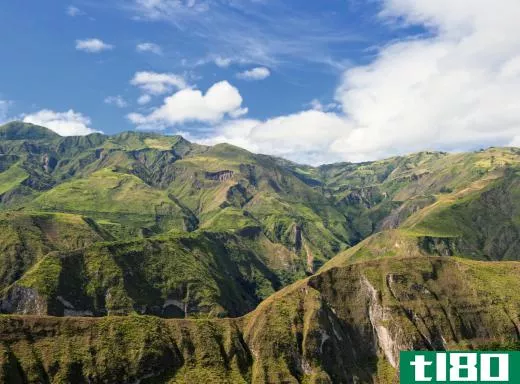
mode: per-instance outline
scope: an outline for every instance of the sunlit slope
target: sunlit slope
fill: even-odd
[[[80,137],[61,137],[44,128],[21,123],[11,123],[0,130],[0,207],[6,214],[43,215],[75,217],[88,226],[63,226],[54,241],[67,243],[67,247],[46,245],[45,235],[27,252],[25,239],[11,246],[2,284],[6,312],[66,314],[151,313],[163,316],[234,316],[244,314],[273,292],[316,271],[339,253],[327,266],[393,257],[457,256],[482,260],[518,260],[518,185],[519,150],[514,148],[495,148],[469,153],[426,152],[357,164],[344,163],[315,167],[300,165],[278,158],[255,154],[228,144],[204,146],[191,143],[179,136],[168,136],[139,132],[127,132],[112,136],[97,134]],[[103,265],[107,275],[92,272],[89,267]],[[21,237],[33,232],[21,230]],[[94,237],[85,240],[92,229]]]
[[[309,170],[315,179],[323,183],[324,193],[330,197],[346,216],[351,218],[353,227],[357,232],[357,238],[360,240],[377,231],[399,227],[411,215],[417,211],[444,199],[445,195],[458,195],[467,194],[469,190],[480,190],[493,181],[501,179],[520,168],[520,150],[516,148],[491,148],[486,150],[471,153],[451,154],[439,152],[425,152],[373,162],[357,164],[334,164]]]
[[[301,254],[303,259],[309,259],[308,270],[314,269],[314,258],[318,265],[348,245],[350,238],[349,226],[343,215],[332,203],[313,188],[294,176],[291,171],[279,166],[275,159],[266,156],[256,155],[236,147],[222,144],[211,148],[202,155],[188,156],[174,164],[176,178],[170,184],[169,191],[200,217],[202,227],[206,228],[215,225],[219,228],[239,229],[238,222],[247,227],[257,225],[274,242],[279,242]]]
[[[102,169],[85,178],[63,183],[48,191],[43,193],[30,204],[29,208],[43,211],[76,213],[90,216],[99,220],[103,220],[109,225],[112,221],[114,225],[121,224],[126,224],[132,227],[143,228],[158,232],[163,228],[170,229],[176,228],[186,230],[193,226],[196,221],[194,217],[187,216],[185,211],[169,198],[166,192],[149,186],[136,176],[115,171],[111,169]]]
[[[0,296],[0,319],[0,382],[115,382],[184,383],[205,382],[254,383],[397,383],[398,351],[409,349],[518,349],[520,271],[519,260],[519,149],[495,148],[469,153],[426,152],[357,164],[346,163],[311,167],[221,144],[211,147],[190,143],[181,137],[134,132],[110,136],[100,134],[63,138],[44,128],[17,122],[0,128]]]
[[[468,187],[458,192],[440,196],[436,202],[412,214],[399,228],[380,232],[369,237],[354,247],[345,251],[328,263],[326,267],[346,262],[350,263],[378,258],[426,255],[441,256],[457,256],[481,260],[520,260],[520,179],[516,170],[510,172],[502,178],[491,181],[473,183]]]
[[[87,381],[121,383],[138,381],[160,383],[217,382],[242,383],[338,383],[349,382],[390,384],[398,381],[397,369],[400,349],[502,349],[518,348],[517,328],[519,316],[520,268],[518,263],[501,263],[479,262],[451,258],[413,257],[409,258],[393,258],[330,269],[278,292],[245,317],[238,319],[208,320],[162,320],[152,317],[131,316],[96,319],[65,319],[38,317],[0,317],[1,354],[0,365],[3,382],[17,382],[23,377],[32,382]]]
[[[12,212],[0,214],[0,289],[3,289],[17,280],[31,267],[48,253],[54,251],[69,251],[91,245],[98,242],[112,239],[110,235],[101,228],[92,220],[80,216],[57,213],[32,213]]]

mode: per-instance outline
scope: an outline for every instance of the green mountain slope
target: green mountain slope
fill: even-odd
[[[67,248],[43,246],[42,235],[29,253],[25,242],[19,249],[12,245],[1,286],[4,305],[9,311],[44,314],[63,314],[67,308],[57,297],[64,298],[63,276],[76,276],[73,286],[65,286],[82,298],[73,308],[78,313],[104,314],[114,312],[152,313],[167,316],[183,316],[182,311],[171,314],[160,309],[168,299],[186,301],[186,288],[195,280],[205,282],[194,286],[194,302],[188,316],[244,315],[270,293],[317,270],[335,255],[343,252],[352,261],[392,256],[447,255],[494,260],[517,260],[520,253],[518,179],[520,150],[512,148],[495,148],[467,154],[428,152],[361,164],[335,164],[314,168],[263,155],[257,155],[227,144],[210,147],[190,143],[181,137],[132,132],[109,136],[99,134],[63,138],[44,128],[21,123],[12,123],[0,128],[0,209],[33,215],[66,213],[77,215],[99,236],[90,242],[77,241]],[[196,238],[188,249],[203,249],[202,256],[214,262],[185,272],[177,256],[190,266],[198,263],[182,243],[168,238]],[[236,261],[228,247],[230,242],[236,242],[247,271],[230,272],[229,264]],[[87,260],[103,264],[106,257],[110,277],[89,274]],[[137,264],[153,268],[163,268],[169,272],[140,274],[135,283]],[[106,305],[106,297],[114,289],[122,304]],[[228,290],[222,288],[227,275],[239,281]],[[168,274],[177,274],[176,284],[167,285]],[[83,230],[72,226],[71,231],[81,238]],[[29,296],[34,299],[30,305],[24,302]],[[136,283],[142,291],[131,291]],[[86,288],[85,279],[95,288]],[[211,240],[207,238],[209,232],[216,234]]]
[[[109,136],[100,134],[63,138],[42,127],[16,122],[0,127],[0,312],[0,383],[145,382],[152,383],[397,383],[398,351],[404,349],[497,349],[520,348],[520,148],[496,148],[461,154],[427,152],[358,164],[345,163],[311,167],[221,144],[211,147],[190,143],[181,137],[132,132]]]
[[[91,220],[75,215],[56,213],[32,213],[11,212],[0,214],[0,290],[4,289],[19,279],[32,266],[50,252],[57,251],[69,251],[91,245],[101,241],[114,240],[111,236],[100,228],[96,223]]]
[[[3,382],[105,382],[122,383],[135,381],[161,383],[213,382],[218,383],[346,383],[354,381],[364,383],[397,383],[397,369],[399,349],[497,349],[518,348],[520,268],[518,263],[488,263],[449,258],[411,258],[394,258],[331,269],[284,289],[265,301],[252,313],[240,319],[206,320],[162,320],[152,317],[131,316],[96,319],[65,319],[38,317],[0,317],[1,355],[0,362]]]
[[[352,217],[354,227],[360,240],[379,230],[397,228],[413,213],[434,203],[447,194],[462,192],[474,188],[480,189],[494,180],[500,179],[513,170],[517,170],[520,165],[520,148],[491,148],[490,149],[471,153],[453,154],[434,152],[424,152],[412,155],[367,163],[355,164],[336,164],[323,166],[313,171],[316,178],[323,181],[325,194],[331,197],[342,210]]]
[[[197,219],[185,211],[176,203],[169,198],[167,192],[152,188],[136,176],[118,172],[105,168],[90,175],[86,178],[63,183],[37,197],[28,207],[36,210],[47,211],[69,212],[87,215],[99,220],[107,227],[121,225],[139,228],[157,232],[175,229],[185,230],[193,228],[196,224]]]
[[[476,182],[458,192],[443,195],[434,203],[412,214],[398,229],[382,231],[368,238],[354,247],[347,250],[325,265],[325,268],[348,260],[349,263],[387,257],[428,255],[457,256],[481,260],[520,260],[520,178],[517,170],[511,170],[502,178]]]
[[[485,258],[495,260],[519,260],[520,250],[520,173],[516,170],[511,170],[502,178],[491,182],[481,189],[473,190],[448,196],[410,217],[401,227],[418,234],[434,237],[453,238],[458,253],[476,258]]]
[[[27,123],[17,122],[11,122],[0,127],[0,140],[46,140],[48,141],[57,140],[61,137],[59,135],[44,127],[39,126]]]
[[[97,134],[79,138],[72,137],[49,140],[34,140],[26,132],[32,127],[23,125],[23,131],[17,136],[17,140],[0,142],[0,153],[14,158],[20,171],[17,178],[4,174],[6,181],[0,200],[4,209],[34,209],[50,211],[80,212],[114,224],[130,224],[132,234],[137,226],[145,236],[176,227],[187,230],[194,230],[199,223],[206,228],[217,214],[225,224],[227,215],[222,215],[222,209],[228,207],[238,208],[244,215],[252,216],[272,242],[283,244],[287,249],[299,255],[304,265],[303,270],[313,270],[349,244],[351,235],[343,214],[316,190],[299,179],[290,170],[278,165],[276,159],[258,155],[227,145],[208,147],[192,144],[181,138],[139,133],[125,133],[110,137]],[[139,188],[129,188],[136,196],[110,190],[99,191],[99,180],[106,179],[107,186],[116,175],[103,174],[100,178],[98,172],[111,169],[124,179],[133,174],[135,182],[149,187],[152,195],[164,194],[174,202],[164,207],[168,211],[172,210],[170,205],[176,205],[181,212],[166,212],[176,217],[178,222],[150,229],[152,215],[140,219],[137,214],[127,215],[120,220],[109,217],[108,206],[116,201],[112,209],[128,208],[117,205],[117,194],[122,195],[137,210],[150,213],[151,209],[139,196]],[[98,199],[103,215],[91,209],[92,203]],[[158,213],[154,219],[160,222],[162,213]],[[91,184],[98,191],[88,191]]]
[[[239,237],[228,234],[198,232],[190,235],[180,235],[128,242],[102,243],[71,252],[56,252],[47,254],[36,263],[17,281],[6,289],[1,305],[4,311],[43,315],[94,315],[142,313],[170,317],[205,316],[216,317],[241,315],[255,308],[260,301],[276,291],[281,285],[279,278],[267,267],[267,249]]]

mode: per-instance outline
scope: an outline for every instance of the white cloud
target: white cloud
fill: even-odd
[[[240,108],[233,111],[229,112],[229,116],[233,118],[237,118],[241,117],[245,115],[249,112],[249,109],[246,107],[242,108]]]
[[[0,100],[0,124],[1,124],[5,123],[8,119],[8,112],[12,102],[7,100]]]
[[[160,73],[143,71],[136,73],[131,81],[131,84],[140,88],[149,94],[158,95],[169,92],[173,89],[183,89],[189,87],[186,81],[182,76],[171,73]]]
[[[422,23],[434,33],[432,37],[394,43],[383,49],[372,64],[346,71],[337,93],[337,98],[353,127],[352,133],[339,138],[331,148],[347,158],[369,158],[430,148],[445,149],[468,149],[485,144],[504,145],[520,132],[520,67],[520,42],[516,37],[520,31],[517,16],[520,12],[520,1],[505,0],[491,7],[488,0],[459,0],[455,2],[448,0],[386,0],[383,15],[401,17],[408,23]]]
[[[157,55],[162,55],[162,49],[160,45],[153,43],[148,42],[144,43],[139,43],[136,47],[137,52],[142,52],[140,53],[148,52],[153,53]]]
[[[164,99],[164,104],[148,115],[144,115],[136,113],[129,114],[128,117],[133,123],[143,128],[151,127],[158,128],[192,121],[196,121],[210,123],[216,123],[222,120],[226,115],[232,116],[243,115],[248,111],[241,107],[243,100],[238,90],[226,81],[221,81],[209,88],[204,95],[200,90],[190,89],[183,89]]]
[[[193,0],[132,0],[135,4],[135,10],[139,12],[139,17],[155,20],[162,19],[164,14],[169,14],[171,13],[180,18],[193,14],[198,14],[206,12],[209,8],[205,1]]]
[[[271,73],[269,69],[265,67],[257,67],[250,70],[247,70],[243,72],[237,74],[237,77],[241,79],[250,80],[261,80],[265,79],[270,76]]]
[[[91,38],[92,39],[76,40],[76,49],[82,51],[90,53],[98,53],[107,50],[113,50],[114,46],[106,43],[99,39]]]
[[[295,114],[273,118],[265,121],[246,119],[227,122],[217,127],[212,135],[208,137],[196,138],[199,143],[214,144],[222,142],[227,142],[260,153],[266,153],[287,158],[299,162],[316,164],[330,161],[332,157],[338,161],[339,156],[329,153],[330,147],[339,136],[349,132],[351,128],[348,122],[336,114],[313,110],[307,110]]]
[[[71,6],[68,6],[66,11],[69,16],[73,17],[80,16],[84,14],[84,12],[78,8],[74,6],[70,5]]]
[[[166,21],[190,39],[195,38],[205,51],[217,54],[225,60],[219,64],[229,65],[227,58],[232,58],[232,62],[254,63],[272,68],[281,65],[290,65],[297,61],[312,62],[336,69],[344,69],[344,62],[337,57],[342,53],[337,47],[346,42],[368,41],[353,26],[344,22],[344,12],[331,12],[316,10],[308,10],[303,7],[296,8],[287,2],[279,1],[249,0],[127,0],[122,7],[133,14],[135,20]],[[327,18],[327,23],[323,23],[323,18]],[[204,58],[205,63],[210,62]]]
[[[80,136],[87,135],[92,133],[99,132],[91,128],[91,119],[73,110],[70,110],[66,112],[57,112],[45,109],[32,114],[26,115],[23,120],[25,122],[43,126],[52,130],[62,136]]]
[[[351,68],[345,71],[336,92],[336,99],[342,111],[330,112],[320,103],[313,103],[314,111],[305,111],[263,121],[241,120],[216,127],[212,134],[198,138],[207,142],[228,141],[255,151],[280,155],[296,161],[316,163],[342,160],[359,161],[428,149],[449,150],[470,150],[491,145],[520,145],[520,45],[519,0],[505,0],[491,4],[489,0],[383,0],[382,17],[395,23],[418,24],[429,29],[429,34],[391,43],[381,49],[370,64]]]
[[[232,62],[232,59],[230,58],[226,58],[219,56],[215,58],[214,61],[217,66],[221,68],[225,68],[229,67]]]
[[[338,103],[332,102],[333,103],[323,104],[320,100],[316,99],[313,99],[310,103],[306,104],[309,106],[314,110],[327,112],[341,109],[341,107]]]
[[[110,96],[105,98],[104,101],[105,103],[110,105],[114,105],[120,108],[124,108],[128,106],[128,102],[121,96],[119,95],[115,95],[117,96]]]
[[[520,147],[520,135],[516,136],[512,139],[512,140],[508,145],[508,146],[515,147]]]
[[[148,104],[151,100],[152,99],[150,95],[146,94],[144,94],[140,96],[137,101],[139,105],[143,105]]]

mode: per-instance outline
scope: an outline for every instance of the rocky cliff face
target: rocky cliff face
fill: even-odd
[[[0,303],[0,308],[3,313],[16,313],[26,315],[40,315],[48,313],[48,309],[47,300],[38,293],[37,290],[31,288],[18,286],[13,286],[6,294],[4,298]]]
[[[388,259],[332,268],[282,290],[265,301],[254,311],[243,318],[216,320],[163,320],[151,317],[132,316],[95,319],[71,318],[0,317],[0,382],[71,382],[110,383],[146,382],[147,378],[159,383],[215,382],[222,383],[397,383],[398,352],[403,349],[506,348],[516,345],[520,328],[519,279],[520,268],[515,262],[507,265],[466,261],[450,258],[420,258]]]
[[[205,175],[205,179],[210,180],[223,182],[229,180],[233,177],[234,173],[233,171],[227,170],[222,170],[224,171],[212,172],[206,172]]]

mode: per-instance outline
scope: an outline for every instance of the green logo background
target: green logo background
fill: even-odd
[[[442,384],[478,384],[483,383],[489,384],[494,382],[488,381],[480,381],[480,373],[477,381],[450,381],[449,373],[450,365],[450,354],[455,353],[472,353],[477,354],[477,370],[479,370],[480,355],[488,353],[493,354],[505,354],[509,355],[509,381],[495,382],[493,383],[520,384],[520,352],[500,351],[481,351],[477,352],[471,351],[451,351],[447,352],[441,351],[436,352],[426,351],[404,351],[400,353],[400,384],[416,384],[421,383]],[[415,367],[411,365],[417,356],[424,356],[427,361],[431,361],[432,365],[425,367],[425,376],[434,378],[428,382],[422,381],[420,382],[415,380]],[[439,353],[445,353],[447,356],[447,364],[446,381],[436,381],[436,355]],[[494,375],[498,372],[498,368],[497,364],[492,364],[492,369],[491,373]]]

